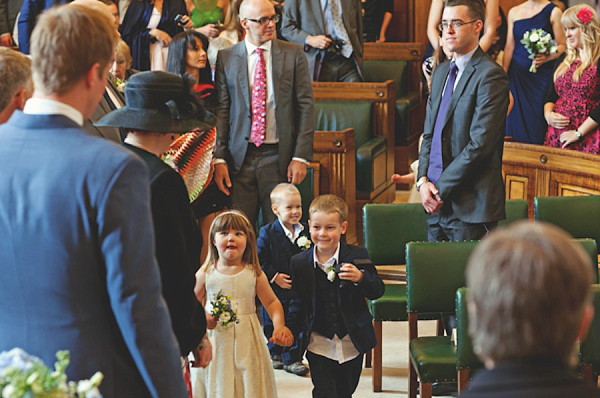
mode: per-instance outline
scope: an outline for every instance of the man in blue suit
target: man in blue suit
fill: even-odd
[[[32,34],[31,45],[35,91],[22,112],[16,111],[8,122],[0,127],[0,154],[4,163],[0,177],[0,272],[2,279],[0,296],[0,351],[20,347],[49,364],[54,363],[56,350],[68,349],[71,354],[71,364],[67,369],[68,378],[74,380],[88,378],[97,370],[105,375],[99,391],[106,397],[187,397],[178,349],[164,301],[161,296],[161,284],[154,254],[154,238],[149,206],[148,171],[141,160],[112,142],[85,134],[82,126],[97,106],[106,86],[109,63],[113,56],[117,36],[110,16],[84,5],[77,4],[52,8],[41,16]]]

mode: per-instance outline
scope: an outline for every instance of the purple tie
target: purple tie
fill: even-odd
[[[436,184],[443,170],[442,145],[442,132],[447,111],[448,106],[452,98],[457,72],[457,66],[453,60],[451,63],[446,85],[439,108],[436,119],[433,136],[430,149],[430,153],[429,166],[427,174],[429,180]]]
[[[267,96],[266,91],[266,66],[262,48],[257,48],[256,51],[259,57],[255,69],[252,90],[252,122],[250,140],[258,147],[264,142],[266,131],[266,100]]]

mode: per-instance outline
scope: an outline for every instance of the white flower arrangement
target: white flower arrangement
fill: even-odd
[[[303,250],[306,250],[310,248],[312,243],[306,236],[301,236],[297,239],[296,243],[299,248]]]
[[[551,35],[542,29],[538,28],[525,32],[520,42],[522,43],[529,53],[529,58],[532,59],[538,54],[542,54],[549,55],[557,52],[557,43],[553,40]],[[532,73],[536,73],[537,69],[533,61],[529,71]]]
[[[71,398],[75,397],[82,398],[102,398],[98,388],[103,378],[102,372],[96,372],[89,380],[73,381],[68,381],[65,372],[70,360],[69,350],[61,350],[56,353],[57,360],[53,370],[47,367],[40,358],[28,354],[19,347],[0,353],[0,394],[1,398],[41,397]]]
[[[233,323],[239,323],[236,311],[232,309],[231,302],[233,299],[229,296],[223,295],[220,290],[215,297],[211,302],[212,308],[212,314],[218,321],[221,326],[227,326]]]

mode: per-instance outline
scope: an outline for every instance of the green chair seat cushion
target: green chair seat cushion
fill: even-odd
[[[420,96],[418,92],[411,92],[396,100],[395,106],[396,110],[395,115],[395,145],[406,145],[410,138],[415,134],[421,133],[418,131],[411,131],[411,110],[420,103]]]
[[[406,307],[406,284],[385,284],[385,292],[383,296],[375,300],[369,300],[368,302],[374,321],[407,321],[408,317]]]
[[[410,341],[409,346],[409,352],[412,363],[422,383],[426,383],[440,381],[457,381],[456,360],[456,346],[450,340],[450,336],[429,336],[427,337],[419,337]]]

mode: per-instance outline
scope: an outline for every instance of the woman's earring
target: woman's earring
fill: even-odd
[[[176,136],[175,135],[171,135],[171,139],[173,142],[176,138]]]

